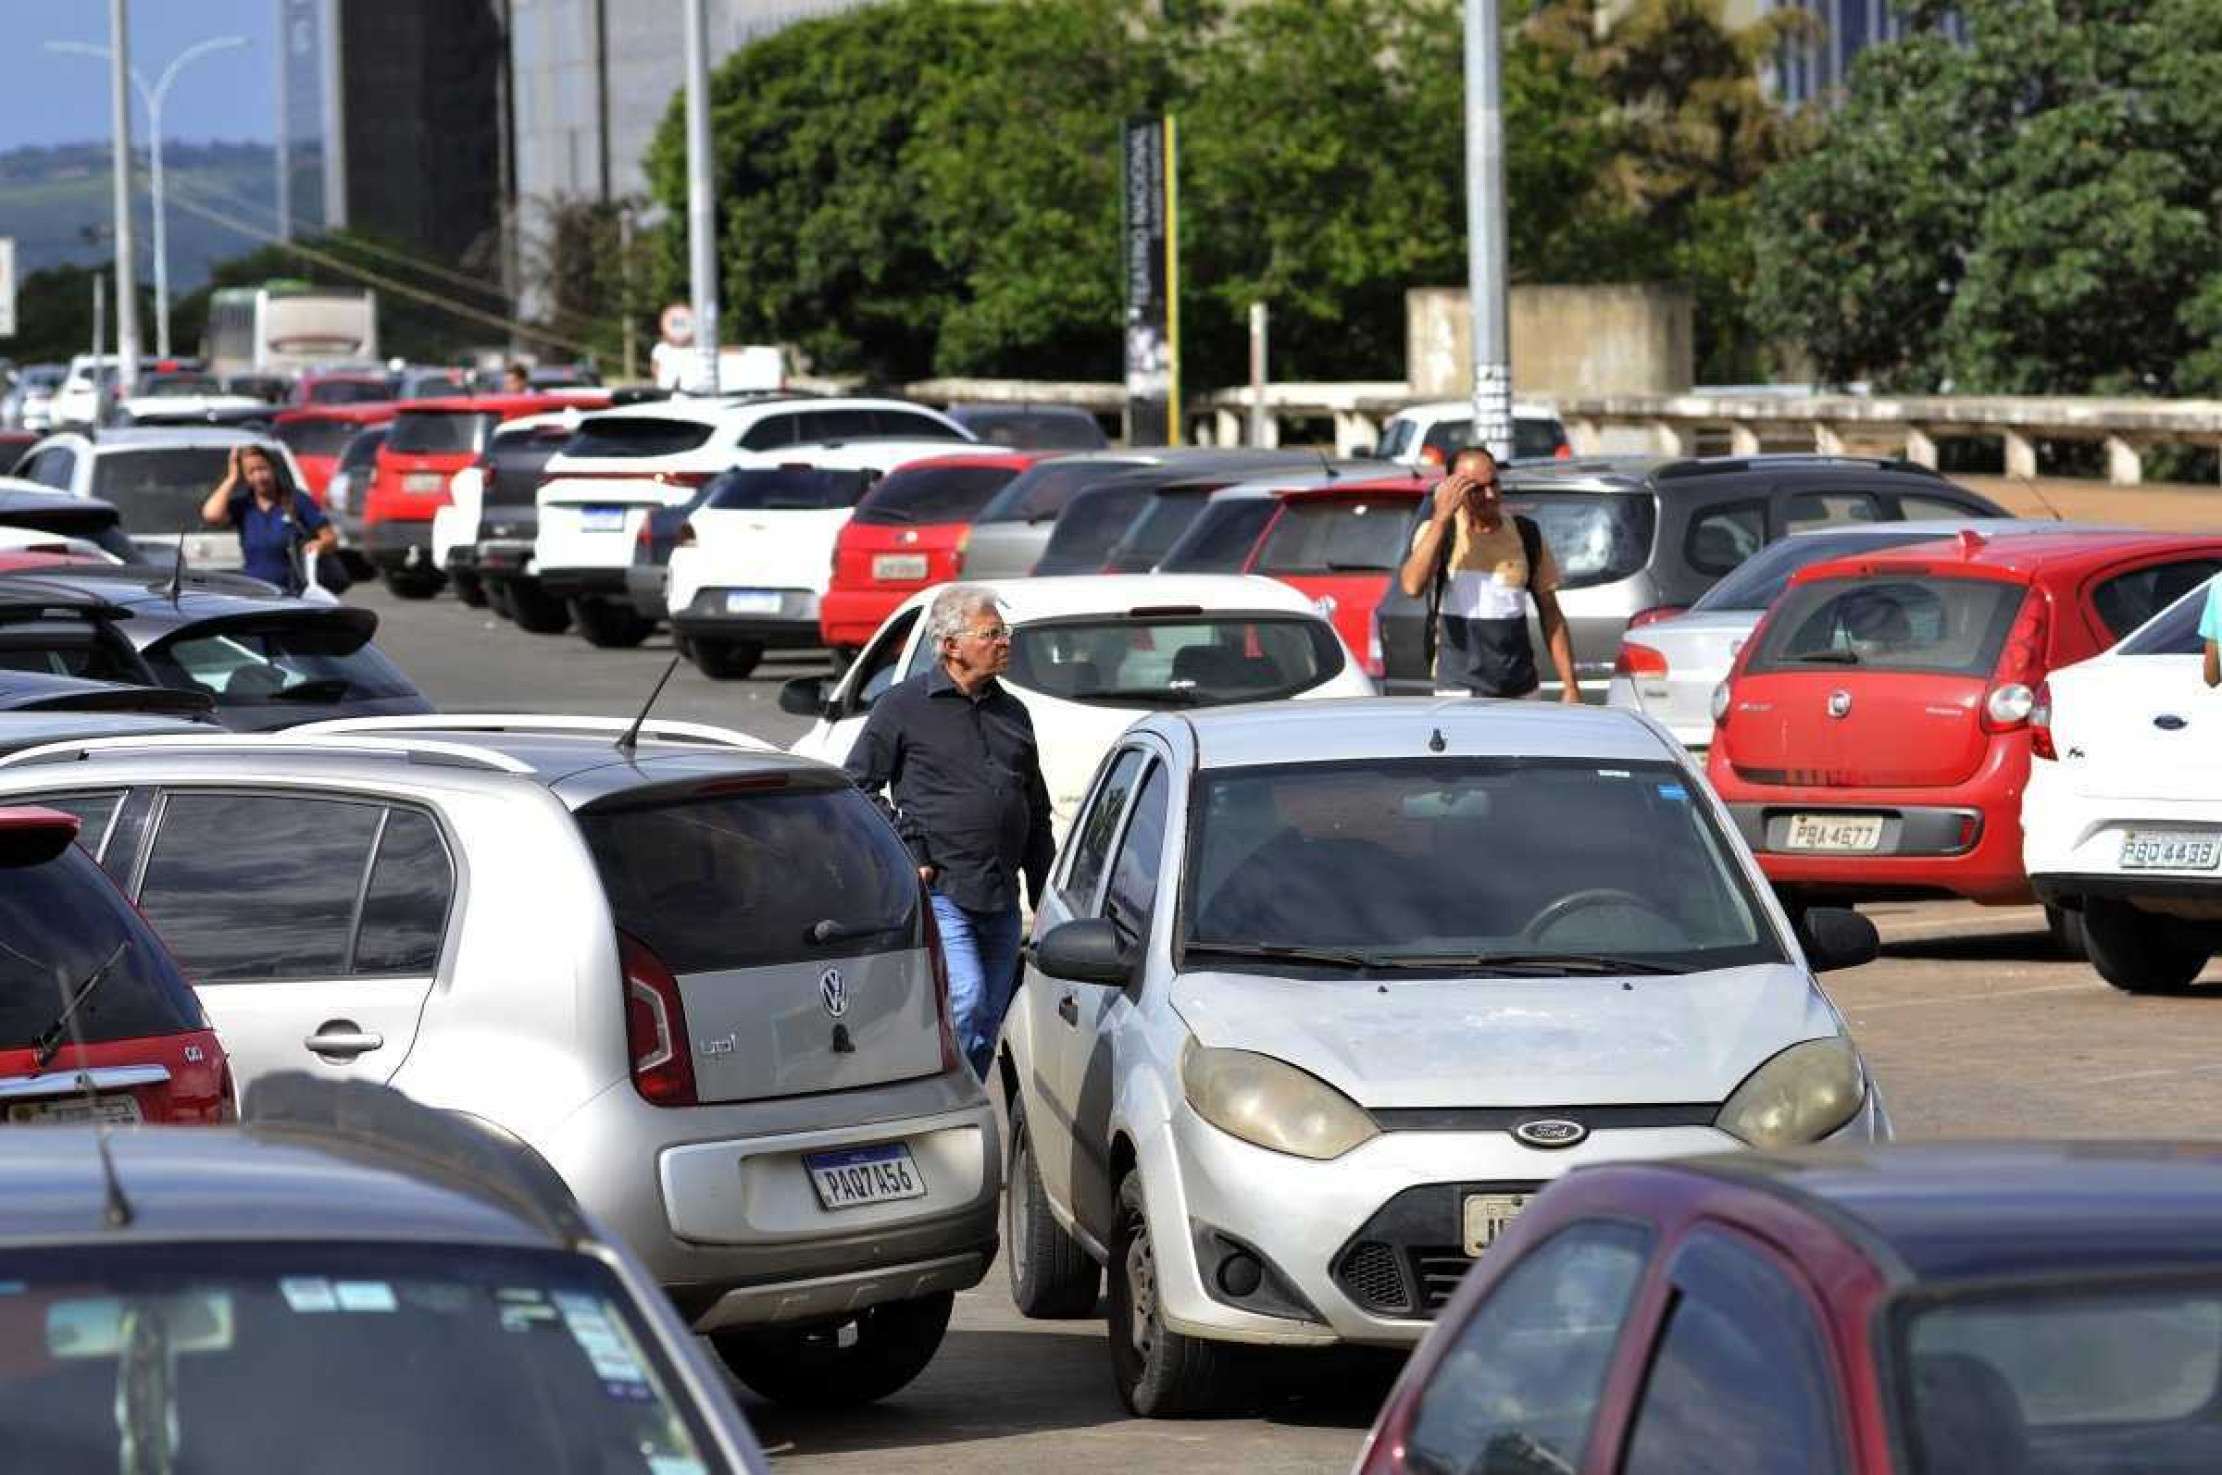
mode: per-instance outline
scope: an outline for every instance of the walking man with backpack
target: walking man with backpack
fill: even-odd
[[[1568,630],[1556,597],[1562,576],[1534,521],[1504,512],[1496,458],[1485,448],[1467,447],[1454,456],[1450,471],[1434,490],[1431,516],[1416,532],[1398,580],[1410,597],[1427,599],[1427,639],[1437,694],[1513,698],[1536,697],[1541,684],[1527,620],[1527,604],[1532,596],[1548,653],[1561,683],[1561,701],[1581,702]]]

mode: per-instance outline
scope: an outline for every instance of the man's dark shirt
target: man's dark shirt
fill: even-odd
[[[934,888],[962,907],[992,912],[1018,903],[1017,879],[1023,874],[1034,897],[1041,895],[1054,854],[1048,801],[1029,713],[1017,699],[991,679],[976,697],[967,697],[941,665],[886,689],[875,704],[844,767],[861,789],[877,798],[884,787],[890,793],[896,827],[920,865],[937,867]]]

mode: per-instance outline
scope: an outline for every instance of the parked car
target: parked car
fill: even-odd
[[[76,839],[98,848],[110,816],[88,809],[89,818],[51,808],[10,803],[0,809],[0,987],[0,1126],[46,1123],[213,1123],[235,1115],[234,1089],[225,1045],[211,1029],[193,989],[159,938]],[[26,1455],[15,1421],[2,1414],[16,1459]],[[18,1205],[43,1195],[17,1192],[3,1201]]]
[[[657,624],[669,620],[668,590],[670,560],[693,512],[707,500],[712,483],[694,489],[684,502],[649,508],[634,541],[632,560],[625,569],[626,596],[637,616]]]
[[[1407,466],[1445,468],[1451,456],[1473,443],[1471,400],[1449,400],[1410,405],[1385,421],[1375,455]],[[1513,407],[1512,462],[1571,460],[1572,452],[1566,430],[1554,407],[1541,402],[1516,402]]]
[[[1600,693],[1612,674],[1622,635],[1631,623],[1656,611],[1680,612],[1758,550],[1790,532],[1826,526],[1917,518],[2007,518],[2004,508],[1925,469],[1904,462],[1793,455],[1666,460],[1631,458],[1568,462],[1516,470],[1505,477],[1505,505],[1535,520],[1562,573],[1559,604],[1567,620],[1579,679]],[[1432,692],[1435,680],[1424,659],[1425,603],[1392,586],[1379,609],[1385,690],[1401,693]],[[1558,682],[1554,672],[1545,676],[1542,694],[1556,697]]]
[[[1110,444],[1094,414],[1070,405],[952,404],[947,413],[981,442],[1023,450],[1048,452],[1101,451]]]
[[[105,424],[113,410],[118,392],[118,362],[113,355],[79,354],[72,357],[61,385],[56,391],[50,405],[49,414],[52,428],[81,430]]]
[[[925,458],[900,468],[869,488],[837,535],[832,557],[832,575],[820,607],[820,637],[841,663],[851,658],[910,593],[960,577],[974,516],[1018,475],[1046,459],[1045,453],[979,451]]]
[[[560,630],[570,622],[564,605],[540,595],[529,568],[537,522],[536,492],[545,463],[574,435],[584,413],[574,407],[507,420],[495,428],[478,460],[450,478],[450,504],[433,515],[432,556],[465,605],[490,605],[532,631]],[[545,607],[553,605],[553,622]]]
[[[254,397],[273,405],[284,404],[290,396],[293,382],[286,376],[263,371],[244,371],[221,376],[222,387],[227,391]]]
[[[1707,772],[1768,875],[1794,908],[1817,897],[1841,900],[1955,896],[1991,905],[2028,902],[2033,894],[2022,862],[2022,794],[2029,781],[2036,691],[2051,671],[2096,654],[2222,566],[2222,538],[2131,532],[2067,532],[1988,539],[1979,533],[1811,565],[1798,573],[1742,651],[1716,699],[1716,730]]]
[[[345,445],[325,486],[325,511],[338,532],[342,557],[347,559],[352,577],[368,578],[373,570],[363,550],[362,506],[375,475],[377,458],[389,434],[390,424],[373,424],[356,433]]]
[[[35,432],[44,432],[54,428],[53,401],[67,374],[67,366],[58,364],[31,364],[16,371],[15,382],[4,399],[0,399],[0,423]]]
[[[1244,567],[1250,572],[1280,579],[1308,595],[1360,658],[1367,675],[1378,678],[1384,670],[1375,614],[1393,590],[1395,573],[1409,550],[1411,530],[1427,505],[1434,478],[1411,474],[1327,481],[1281,493],[1276,511]]]
[[[81,497],[45,485],[11,477],[0,477],[0,528],[47,535],[94,546],[121,563],[146,563],[148,555],[123,531],[121,515],[114,505],[96,497]]]
[[[145,369],[133,394],[120,400],[117,405],[122,421],[133,424],[219,423],[246,415],[267,419],[268,407],[255,397],[224,391],[217,377],[200,369],[195,363],[157,364]]]
[[[11,802],[119,806],[101,857],[192,973],[243,1083],[295,1069],[388,1085],[529,1149],[640,1256],[692,1330],[708,1336],[734,1376],[767,1397],[831,1407],[872,1401],[910,1382],[940,1344],[955,1292],[980,1282],[995,1254],[999,1166],[995,1116],[952,1036],[945,971],[914,861],[879,810],[837,771],[711,727],[650,721],[621,746],[630,720],[491,716],[351,722],[270,738],[107,740],[0,758],[0,792]]]
[[[1154,569],[1217,493],[1273,471],[1239,463],[1174,460],[1160,465],[1139,467],[1075,493],[1060,513],[1032,573],[1036,577],[1097,573],[1140,573]],[[1304,479],[1335,473],[1331,464],[1313,456],[1302,464],[1278,468],[1286,475]]]
[[[2222,1310],[2212,1288],[2213,1234],[2222,1221],[2222,1174],[2209,1144],[1946,1145],[1759,1154],[1579,1169],[1545,1192],[1473,1273],[1404,1371],[1359,1455],[1357,1475],[1469,1470],[1918,1474],[2197,1468],[2216,1458],[2210,1407],[2222,1393],[2212,1349]]]
[[[458,368],[431,366],[408,366],[393,376],[396,398],[400,400],[415,400],[465,396],[471,392],[467,371]]]
[[[1120,533],[1103,560],[1105,572],[1149,572],[1163,567],[1171,552],[1223,494],[1248,483],[1242,471],[1222,471],[1215,474],[1161,483],[1139,515]],[[1286,473],[1281,479],[1286,490],[1343,483],[1343,478],[1362,475],[1376,469],[1363,463],[1321,462],[1298,473]]]
[[[296,405],[350,405],[391,402],[397,399],[395,387],[384,373],[368,369],[356,370],[306,371],[293,382],[290,399]]]
[[[338,472],[349,446],[369,427],[389,425],[397,412],[393,401],[358,404],[297,407],[277,412],[272,421],[270,435],[290,449],[303,475],[302,488],[330,513],[329,487],[333,476]]]
[[[1815,914],[1801,945],[1685,753],[1653,725],[1626,713],[1528,704],[1376,700],[1154,715],[1135,723],[1104,762],[1035,914],[1030,960],[997,1057],[1012,1139],[1006,1227],[1015,1302],[1027,1316],[1086,1314],[1108,1270],[1111,1366],[1122,1403],[1149,1417],[1209,1410],[1222,1392],[1231,1344],[1417,1343],[1458,1282],[1547,1181],[1583,1163],[1889,1134],[1874,1082],[1812,972],[1874,957],[1873,925],[1851,913]]]
[[[1159,561],[1158,570],[1170,573],[1234,573],[1246,568],[1261,536],[1280,508],[1275,483],[1269,479],[1234,484],[1211,495],[1206,504]]]
[[[37,1469],[245,1470],[282,1463],[333,1475],[405,1470],[440,1475],[518,1468],[757,1475],[767,1467],[728,1393],[635,1256],[580,1208],[544,1164],[475,1123],[421,1108],[377,1087],[316,1081],[297,1074],[263,1081],[247,1094],[245,1127],[107,1133],[77,1127],[0,1134],[0,1246],[11,1272],[0,1314],[10,1354],[0,1365],[0,1415],[13,1457]]]
[[[227,428],[108,428],[95,438],[75,433],[59,433],[44,440],[19,467],[21,478],[110,504],[121,516],[125,530],[149,557],[167,561],[174,558],[182,541],[184,559],[197,568],[238,568],[242,556],[236,531],[207,528],[200,517],[201,504],[228,474],[231,455],[237,447],[254,446],[267,451],[290,487],[305,487],[305,479],[290,450],[269,435]]]
[[[1292,698],[1314,699],[1371,695],[1372,687],[1325,621],[1296,592],[1272,581],[1232,576],[1106,576],[1079,578],[976,582],[995,596],[1014,637],[1009,668],[999,679],[1027,709],[1034,725],[1056,832],[1062,835],[1102,754],[1140,712]],[[780,691],[781,709],[817,720],[792,750],[836,764],[846,761],[876,700],[893,683],[928,670],[939,655],[923,628],[923,615],[937,589],[911,595],[840,676],[790,679]]]
[[[2030,720],[2032,762],[2022,806],[2023,863],[2037,897],[2060,916],[2103,979],[2130,993],[2176,993],[2198,978],[2222,942],[2222,770],[2206,740],[2212,697],[2204,685],[2201,619],[2209,592],[2194,586],[2113,648],[2090,660],[2053,670],[2037,687]]]

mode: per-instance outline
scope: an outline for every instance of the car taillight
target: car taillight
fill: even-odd
[[[1656,606],[1638,612],[1629,619],[1626,629],[1634,629],[1676,617],[1686,612],[1686,607],[1668,606]]]
[[[1613,670],[1614,677],[1632,679],[1641,677],[1662,678],[1668,676],[1669,668],[1666,656],[1655,648],[1624,640],[1618,650]]]
[[[626,1031],[633,1083],[643,1099],[657,1106],[696,1105],[697,1097],[682,999],[675,977],[657,955],[638,939],[620,930],[618,937],[624,984]]]
[[[1563,460],[1569,460],[1573,458],[1573,453],[1570,443],[1560,441],[1554,452],[1554,459]]]
[[[644,550],[651,547],[653,540],[653,516],[643,519],[636,535],[636,547]]]
[[[675,547],[691,547],[696,545],[697,539],[695,531],[690,521],[682,524],[675,538]]]
[[[1716,685],[1711,695],[1710,704],[1711,717],[1716,725],[1724,724],[1729,714],[1732,703],[1732,681],[1725,679]]]
[[[956,1070],[963,1060],[954,1032],[949,976],[942,942],[930,899],[922,887],[919,900],[924,921],[924,934],[934,982],[943,1073]]]
[[[717,473],[705,471],[664,471],[652,474],[649,479],[662,485],[695,488],[705,486]]]
[[[2030,717],[2035,705],[2035,687],[2042,682],[2049,621],[2048,603],[2042,589],[2031,588],[2003,646],[1992,685],[1985,698],[1980,722],[1985,732],[2003,732],[2018,728]]]
[[[1385,676],[1385,652],[1377,615],[1368,625],[1367,647],[1362,659],[1362,665],[1367,675],[1378,680]]]
[[[2053,711],[2051,690],[2048,682],[2040,682],[2036,688],[2027,720],[2032,734],[2032,752],[2035,757],[2048,760],[2058,760],[2052,728]]]

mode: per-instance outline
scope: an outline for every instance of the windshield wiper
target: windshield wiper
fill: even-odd
[[[1857,651],[1848,648],[1823,650],[1787,657],[1789,661],[1797,663],[1818,663],[1856,665],[1863,662]]]
[[[1184,946],[1184,953],[1273,961],[1302,961],[1356,967],[1390,966],[1395,961],[1375,954],[1349,950],[1260,942],[1211,942],[1189,941]]]
[[[1606,975],[1623,974],[1674,975],[1688,970],[1648,961],[1604,954],[1533,952],[1481,952],[1464,954],[1395,955],[1383,961],[1402,966],[1444,966],[1553,975],[1564,974]]]
[[[886,923],[844,923],[831,918],[816,921],[805,931],[805,941],[816,944],[848,940],[879,935],[890,930]]]
[[[59,1051],[66,1029],[78,1010],[105,978],[131,945],[131,940],[125,937],[107,956],[71,993],[62,1011],[52,1023],[35,1037],[33,1047],[35,1065],[42,1070]]]

